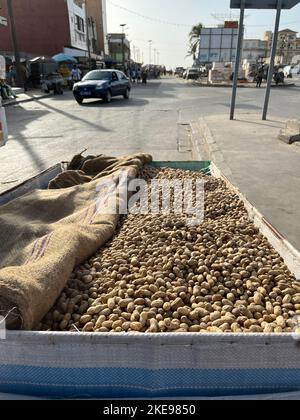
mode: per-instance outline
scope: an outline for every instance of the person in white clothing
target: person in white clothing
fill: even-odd
[[[80,81],[81,79],[81,71],[75,64],[72,70],[72,79],[75,83]]]

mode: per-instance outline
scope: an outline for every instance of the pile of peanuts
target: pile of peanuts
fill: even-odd
[[[184,215],[130,215],[122,219],[115,237],[95,255],[74,271],[65,289],[53,308],[46,316],[38,328],[42,330],[92,332],[187,333],[274,333],[291,332],[295,330],[295,320],[300,314],[300,284],[290,272],[282,259],[249,219],[243,203],[237,195],[227,187],[224,181],[194,172],[170,169],[149,168],[143,170],[142,176],[148,181],[153,178],[166,179],[202,178],[205,183],[205,220],[198,226],[187,226]]]

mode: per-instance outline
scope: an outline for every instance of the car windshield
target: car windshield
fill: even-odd
[[[83,79],[83,81],[94,80],[110,80],[111,78],[111,72],[103,71],[91,71],[93,72],[89,72]]]

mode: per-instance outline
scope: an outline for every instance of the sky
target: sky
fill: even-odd
[[[200,22],[207,26],[214,26],[223,22],[223,15],[229,17],[231,12],[234,17],[238,16],[238,10],[229,10],[230,0],[111,0],[107,0],[107,10],[108,32],[121,32],[120,24],[127,24],[126,34],[131,42],[132,50],[136,49],[136,60],[140,50],[140,57],[144,56],[144,62],[148,64],[150,55],[149,40],[153,40],[151,51],[152,63],[154,63],[154,49],[160,53],[156,55],[156,60],[168,67],[189,66],[192,62],[192,58],[187,58],[188,44],[188,35],[192,26]],[[264,11],[246,10],[246,27],[245,38],[263,38],[264,31],[274,29],[275,11]],[[288,28],[300,32],[300,2],[293,10],[282,11],[281,29]]]

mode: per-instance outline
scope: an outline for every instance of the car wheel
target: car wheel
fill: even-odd
[[[112,95],[110,91],[111,90],[108,90],[104,99],[105,103],[110,103],[112,99]]]
[[[77,103],[81,105],[83,102],[83,98],[79,97],[75,97],[75,98],[77,102]]]
[[[125,101],[126,100],[130,99],[130,90],[131,89],[127,88],[125,93],[124,96]]]

